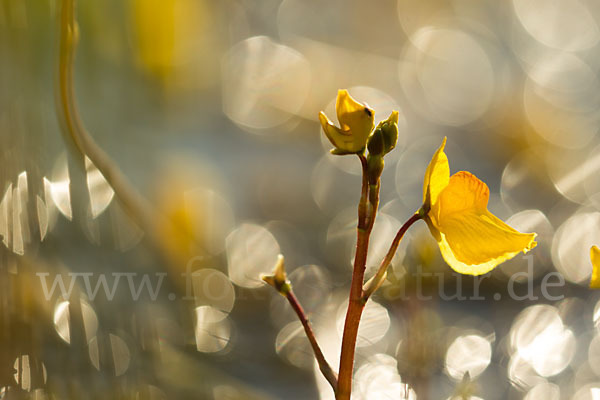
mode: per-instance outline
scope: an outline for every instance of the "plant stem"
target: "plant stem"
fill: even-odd
[[[362,154],[359,154],[358,156],[361,162],[362,168],[362,176],[361,195],[358,207],[358,229],[366,229],[367,222],[368,202],[368,191],[369,187],[368,178],[368,169],[366,157]]]
[[[338,383],[337,375],[326,360],[319,346],[310,323],[302,307],[291,289],[287,294],[286,298],[297,315],[304,328],[305,333],[308,338],[322,374],[330,384],[335,392],[337,387],[337,381]]]
[[[365,303],[362,299],[362,289],[366,264],[370,234],[374,224],[379,198],[379,182],[375,185],[369,185],[366,159],[363,155],[359,155],[363,169],[363,176],[361,196],[358,208],[358,218],[356,251],[348,307],[345,322],[342,343],[338,384],[336,395],[336,400],[349,400],[351,394],[354,359],[358,330]],[[369,198],[371,198],[370,216],[368,215],[369,205]],[[371,186],[373,190],[369,193]]]
[[[365,305],[362,300],[362,289],[369,237],[365,231],[358,230],[357,251],[355,259],[355,266],[352,279],[349,301],[345,322],[342,343],[338,384],[336,400],[345,400],[350,399],[354,361],[354,356],[359,325],[363,310]]]
[[[73,80],[75,51],[78,39],[78,29],[76,18],[75,0],[63,0],[61,4],[59,28],[59,43],[57,101],[57,114],[63,125],[66,136],[78,152],[89,158],[102,174],[113,189],[126,211],[135,221],[139,226],[149,232],[154,233],[156,214],[145,198],[140,195],[126,178],[115,163],[92,138],[85,128],[79,114],[74,94],[74,85]]]
[[[387,273],[387,269],[391,263],[394,257],[398,247],[404,235],[410,226],[423,217],[419,213],[415,213],[404,223],[395,236],[390,247],[377,272],[365,285],[363,289],[363,302],[366,303],[373,292],[376,291],[384,280]]]

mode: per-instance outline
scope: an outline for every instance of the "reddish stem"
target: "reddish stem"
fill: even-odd
[[[367,164],[364,155],[359,155],[363,169],[363,177],[361,197],[358,209],[357,244],[348,306],[342,341],[339,375],[336,396],[338,400],[345,400],[350,399],[352,384],[352,378],[357,335],[360,322],[365,303],[362,299],[363,292],[362,288],[363,284],[368,250],[369,238],[375,220],[379,199],[379,185],[377,183],[370,210],[372,215],[367,216],[369,191]]]
[[[419,213],[415,213],[401,226],[393,240],[391,245],[377,272],[373,278],[377,281],[372,285],[367,284],[364,286],[371,286],[366,288],[363,294],[363,302],[366,303],[372,293],[380,286],[381,282],[385,277],[385,274],[394,257],[398,247],[404,235],[410,226],[423,217]]]
[[[365,267],[369,237],[367,232],[359,230],[357,244],[357,251],[355,259],[355,266],[351,286],[349,301],[343,333],[339,375],[336,397],[337,400],[345,400],[350,399],[355,350],[358,331],[360,321],[365,304],[362,299],[362,286],[364,277]]]
[[[288,301],[300,320],[304,328],[306,335],[308,338],[320,369],[323,375],[331,385],[334,391],[336,391],[337,385],[337,376],[336,374],[326,360],[317,342],[314,332],[304,311],[298,300],[291,290],[287,293],[286,297]]]

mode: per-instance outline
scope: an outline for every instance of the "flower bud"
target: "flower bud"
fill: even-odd
[[[340,126],[338,127],[333,124],[322,110],[320,113],[319,119],[325,134],[335,148],[330,152],[335,155],[356,154],[364,152],[365,145],[374,125],[374,110],[364,103],[360,103],[350,96],[347,90],[339,90],[336,102],[336,112]]]
[[[384,155],[384,140],[383,133],[380,127],[378,126],[371,135],[368,140],[367,145],[368,150],[370,155],[376,156],[380,156]]]
[[[384,161],[382,156],[369,153],[367,160],[367,166],[369,185],[376,185],[382,173],[384,166]]]
[[[287,275],[285,269],[284,259],[283,255],[279,255],[278,260],[275,266],[271,275],[262,275],[261,278],[262,280],[277,290],[282,296],[286,297],[291,289],[291,285],[287,278]]]
[[[398,137],[398,111],[393,111],[387,120],[381,121],[377,126],[369,138],[367,146],[368,146],[369,153],[378,156],[382,156],[388,153],[395,148]]]
[[[397,142],[398,136],[398,128],[397,123],[393,122],[385,122],[381,128],[384,146],[384,151],[386,155],[388,153],[395,148]]]
[[[378,126],[382,133],[384,153],[385,155],[395,148],[397,142],[398,136],[398,119],[399,115],[398,111],[393,111],[390,115],[387,120],[381,121]]]

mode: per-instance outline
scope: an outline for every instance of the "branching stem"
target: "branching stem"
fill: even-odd
[[[382,261],[378,270],[374,276],[363,286],[363,301],[366,303],[371,295],[378,289],[385,279],[387,272],[387,270],[393,259],[400,243],[404,235],[410,226],[422,218],[419,213],[416,213],[404,223],[395,236],[389,249],[385,257]]]

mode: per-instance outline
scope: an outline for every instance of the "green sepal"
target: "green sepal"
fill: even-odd
[[[330,153],[334,155],[342,155],[359,154],[365,151],[362,148],[361,150],[357,152],[353,152],[337,148],[334,148],[330,150]]]

